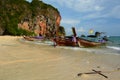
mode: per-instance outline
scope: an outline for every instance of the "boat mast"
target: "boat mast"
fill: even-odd
[[[76,27],[72,27],[73,36],[76,37],[77,36],[75,28]]]

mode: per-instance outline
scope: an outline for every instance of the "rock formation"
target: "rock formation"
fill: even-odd
[[[19,29],[23,29],[28,31],[33,32],[37,35],[40,35],[48,37],[52,37],[56,35],[57,35],[58,30],[60,25],[61,18],[60,14],[58,10],[52,6],[48,4],[45,4],[43,1],[39,0],[32,0],[32,2],[30,3],[24,0],[0,0],[0,23],[1,21],[0,26],[0,34],[6,34],[17,35],[21,35],[20,31],[19,30]]]
[[[56,36],[60,25],[61,16],[59,15],[54,15],[54,22],[53,19],[49,18],[49,16],[45,16],[41,14],[36,16],[34,18],[27,21],[20,21],[22,22],[18,24],[18,28],[21,28],[26,30],[36,32],[34,33],[38,36],[43,35],[41,36],[52,37],[56,34]]]

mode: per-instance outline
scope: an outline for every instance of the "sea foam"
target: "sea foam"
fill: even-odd
[[[120,47],[112,46],[108,46],[106,47],[112,49],[116,50],[120,50]]]

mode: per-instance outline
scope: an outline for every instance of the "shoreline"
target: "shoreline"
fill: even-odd
[[[21,42],[18,40],[22,38],[23,37],[13,36],[0,36],[0,68],[1,66],[0,75],[0,79],[3,80],[62,80],[60,79],[67,80],[81,80],[79,79],[86,80],[106,80],[103,76],[96,74],[87,75],[77,76],[77,74],[83,72],[81,73],[88,72],[92,72],[92,69],[103,71],[103,74],[107,76],[109,80],[119,80],[120,78],[119,73],[120,75],[120,71],[112,72],[108,73],[104,73],[104,71],[114,71],[119,68],[120,68],[120,63],[119,58],[120,60],[120,55],[102,54],[89,53],[89,52],[78,50],[73,50],[61,48],[58,47],[54,48],[53,46],[47,45],[38,45],[30,44],[25,42]]]

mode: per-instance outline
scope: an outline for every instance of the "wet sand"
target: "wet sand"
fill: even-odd
[[[21,37],[5,36],[0,36],[0,80],[107,80],[106,78],[98,74],[91,74],[87,75],[77,76],[78,73],[91,72],[92,72],[92,69],[103,71],[103,74],[107,76],[108,76],[108,80],[120,80],[120,69],[118,72],[117,68],[120,68],[120,55],[106,54],[98,54],[90,53],[83,51],[78,50],[80,51],[70,49],[66,49],[57,47],[55,48],[52,46],[48,45],[44,45],[40,44],[38,45],[31,43],[20,41]]]

